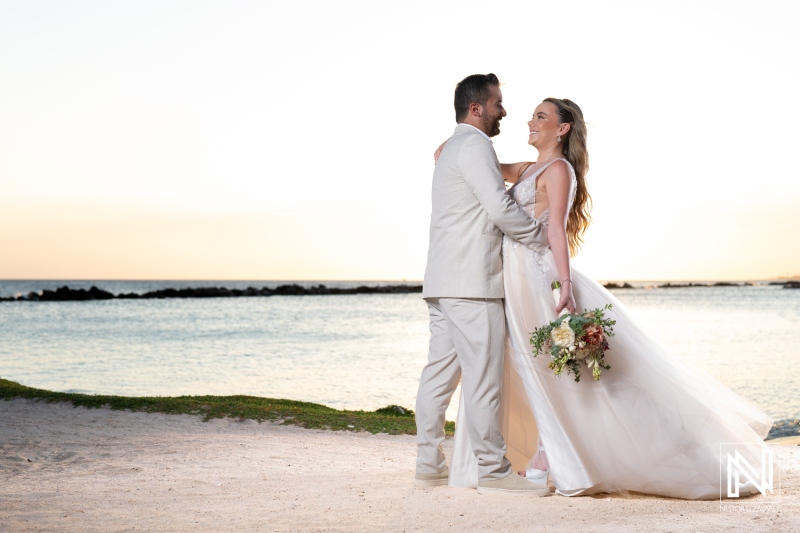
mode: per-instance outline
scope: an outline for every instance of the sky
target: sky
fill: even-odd
[[[427,251],[433,152],[456,126],[452,104],[454,85],[468,74],[494,72],[501,80],[507,115],[493,144],[501,162],[533,161],[526,122],[544,97],[570,98],[581,106],[588,123],[590,170],[586,180],[594,201],[593,222],[573,266],[601,280],[716,280],[763,279],[800,274],[800,180],[796,159],[800,118],[799,5],[796,1],[725,2],[499,1],[488,2],[134,1],[0,1],[0,279],[86,279],[419,280],[423,277]]]

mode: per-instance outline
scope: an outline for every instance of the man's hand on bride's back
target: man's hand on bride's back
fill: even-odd
[[[438,162],[438,159],[443,149],[447,143],[447,140],[441,144],[435,152],[434,154],[435,164]]]

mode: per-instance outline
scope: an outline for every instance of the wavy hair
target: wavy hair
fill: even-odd
[[[587,146],[587,130],[582,111],[579,106],[570,100],[548,97],[543,102],[550,102],[556,106],[560,123],[570,123],[570,128],[562,142],[562,153],[575,170],[577,185],[574,201],[568,215],[567,228],[567,237],[571,256],[575,256],[583,242],[583,235],[591,222],[591,212],[592,201],[587,189],[585,177],[589,168],[589,160]]]

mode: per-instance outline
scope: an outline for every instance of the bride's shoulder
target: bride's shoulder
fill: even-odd
[[[555,169],[559,169],[568,173],[573,170],[572,166],[566,158],[559,158],[554,160],[550,167]]]
[[[564,159],[557,159],[550,164],[545,170],[542,175],[543,186],[549,182],[564,183],[571,183],[573,170],[572,167],[568,161]]]

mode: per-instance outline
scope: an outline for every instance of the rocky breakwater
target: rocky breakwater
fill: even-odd
[[[243,289],[230,289],[223,287],[204,287],[175,289],[170,288],[142,293],[124,293],[116,295],[93,286],[89,289],[72,289],[67,286],[61,287],[54,291],[46,290],[4,298],[0,297],[0,301],[77,301],[123,299],[205,298],[234,297],[332,295],[361,294],[398,294],[419,293],[423,290],[421,285],[360,286],[352,288],[329,288],[322,284],[310,287],[306,287],[296,284],[279,285],[274,288],[264,287],[260,288],[250,287]]]
[[[632,285],[627,282],[625,282],[621,284],[613,282],[609,282],[604,284],[603,283],[603,287],[607,289],[630,289],[634,288]]]
[[[690,282],[686,284],[666,282],[668,283],[659,285],[656,288],[697,288],[720,287],[740,287],[749,286],[753,284],[747,283],[719,282],[713,283],[696,283]]]
[[[99,300],[106,300],[116,298],[113,294],[93,286],[89,290],[83,289],[74,289],[64,286],[54,291],[50,290],[45,290],[38,292],[30,292],[26,295],[19,295],[14,297],[0,298],[0,301],[76,301]]]

